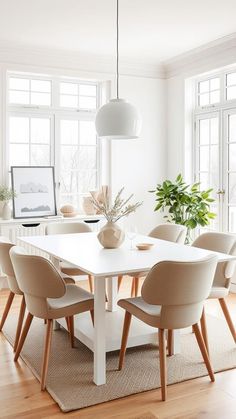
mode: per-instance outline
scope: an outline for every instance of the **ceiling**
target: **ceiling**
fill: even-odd
[[[210,42],[230,34],[236,31],[236,0],[120,0],[120,54],[122,58],[137,61],[158,64]],[[0,42],[6,42],[31,47],[43,47],[73,51],[93,55],[111,56],[115,54],[115,26],[116,0],[0,0]]]

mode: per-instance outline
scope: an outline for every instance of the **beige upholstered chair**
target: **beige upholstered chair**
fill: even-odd
[[[25,311],[25,301],[24,296],[18,285],[13,268],[9,254],[10,249],[14,245],[6,239],[6,241],[0,241],[0,265],[3,272],[6,275],[9,289],[10,289],[10,293],[7,300],[2,317],[0,325],[0,331],[1,331],[7,318],[10,309],[15,295],[22,296],[21,304],[19,313],[15,339],[14,346],[14,352],[18,344],[23,322]]]
[[[34,316],[40,318],[47,320],[44,354],[42,366],[41,389],[44,390],[46,381],[51,342],[53,319],[57,319],[65,317],[69,319],[71,338],[74,339],[73,328],[73,316],[86,311],[90,311],[93,320],[94,299],[92,294],[84,290],[73,284],[66,284],[58,271],[50,261],[40,256],[27,255],[23,249],[16,246],[11,248],[10,255],[17,281],[25,297],[26,306],[29,312],[25,322],[14,359],[16,362],[19,356]]]
[[[123,299],[118,302],[118,305],[126,310],[124,324],[120,354],[119,365],[119,370],[122,370],[127,343],[130,324],[132,315],[149,325],[158,328],[159,344],[160,372],[162,395],[162,400],[166,400],[166,357],[165,330],[171,331],[170,337],[174,329],[181,329],[193,325],[194,332],[211,380],[214,381],[214,376],[205,345],[201,334],[198,325],[202,312],[204,300],[208,297],[213,280],[217,262],[217,256],[208,255],[210,256],[199,261],[189,262],[176,262],[166,261],[156,264],[149,272],[145,280],[141,290],[142,297]]]
[[[181,244],[184,244],[186,236],[187,231],[186,227],[181,225],[168,223],[164,223],[159,225],[152,230],[149,234],[150,237]],[[139,272],[141,273],[128,274],[134,279],[132,280],[131,295],[132,297],[138,295],[139,286],[140,282],[140,278],[145,276],[148,272]],[[123,276],[118,276],[118,291],[120,288]]]
[[[22,299],[19,314],[14,345],[13,348],[15,352],[18,343],[22,327],[24,317],[25,313],[25,299],[23,294],[18,285],[13,268],[9,253],[10,249],[15,245],[6,238],[2,238],[0,241],[0,265],[3,272],[6,275],[10,292],[8,299],[5,306],[0,324],[0,331],[1,331],[7,318],[10,309],[15,295],[22,296]],[[74,283],[74,280],[66,275],[67,274],[62,274],[64,280],[67,284]],[[67,324],[68,322],[66,318]]]
[[[235,342],[236,342],[236,332],[226,303],[225,298],[228,295],[232,276],[233,276],[235,269],[235,262],[233,261],[231,262],[224,262],[218,263],[214,279],[212,288],[208,297],[210,299],[218,299],[231,333]],[[193,242],[192,246],[207,249],[207,250],[220,252],[232,255],[236,255],[236,238],[234,235],[222,233],[214,232],[209,232],[201,235]],[[201,320],[201,324],[202,332],[208,352],[209,352],[209,348],[205,315],[205,311],[203,309],[203,314]]]
[[[46,227],[46,235],[63,234],[69,234],[80,233],[91,232],[91,228],[85,223],[81,222],[59,222],[55,223],[49,223]],[[74,276],[87,275],[86,273],[71,264],[62,261],[61,263],[60,261],[60,268],[61,272],[66,274],[70,276]],[[92,276],[88,275],[89,284],[89,288],[92,293],[93,291],[93,285]]]

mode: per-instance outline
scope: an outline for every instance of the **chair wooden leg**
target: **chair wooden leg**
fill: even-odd
[[[203,308],[202,316],[201,317],[200,321],[201,325],[201,329],[202,335],[208,355],[210,354],[209,350],[208,335],[206,322],[205,309]],[[193,326],[193,330],[194,332],[194,328]]]
[[[88,275],[89,287],[90,292],[93,293],[93,280],[91,275]]]
[[[123,275],[119,275],[118,278],[118,292],[119,292],[121,285],[123,277]]]
[[[73,349],[74,345],[74,318],[75,317],[71,316],[67,319],[69,319],[70,331],[70,336],[71,346]]]
[[[167,383],[166,361],[166,350],[165,337],[165,333],[164,329],[158,329],[159,347],[160,370],[161,388],[162,400],[164,401],[166,400],[167,390],[167,386],[166,381]]]
[[[93,324],[94,327],[94,310],[90,310],[91,319]]]
[[[66,322],[67,326],[68,332],[70,332],[70,327],[69,318],[67,317],[65,317]]]
[[[167,346],[168,350],[168,356],[172,356],[173,354],[173,330],[168,330]]]
[[[2,317],[0,325],[0,331],[1,331],[3,327],[8,314],[14,298],[15,294],[12,292],[10,292],[10,293],[7,300]]]
[[[228,325],[233,338],[236,343],[236,333],[235,328],[230,315],[226,302],[224,298],[218,299],[221,306],[223,312]]]
[[[131,296],[132,297],[136,297],[138,296],[139,284],[139,277],[134,277],[132,281]]]
[[[19,340],[22,328],[22,326],[24,318],[26,305],[25,304],[25,300],[24,295],[22,298],[19,315],[18,320],[17,328],[16,333],[14,346],[13,348],[14,352],[15,352],[18,345]]]
[[[46,331],[45,342],[43,360],[42,366],[41,381],[41,390],[45,390],[46,380],[48,368],[49,359],[51,343],[53,326],[53,320],[49,319],[48,319]]]
[[[122,368],[123,367],[126,350],[127,343],[130,326],[132,315],[128,312],[126,310],[125,316],[123,328],[123,332],[122,337],[121,346],[119,358],[119,363],[118,370],[120,371]]]
[[[198,324],[194,324],[193,327],[194,332],[197,340],[198,344],[200,350],[204,361],[207,369],[211,380],[213,383],[215,380],[214,373],[212,369],[212,368],[206,347],[200,331]]]
[[[23,346],[29,330],[31,323],[33,319],[33,315],[30,313],[29,312],[25,322],[24,327],[22,331],[18,345],[16,349],[16,351],[14,359],[15,363],[17,361]]]
[[[138,295],[139,288],[140,278],[136,277],[135,280],[135,297],[139,296]]]

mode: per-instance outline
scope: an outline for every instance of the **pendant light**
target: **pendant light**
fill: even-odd
[[[116,139],[134,139],[138,138],[141,127],[141,119],[139,113],[136,108],[125,100],[119,97],[119,0],[116,0],[116,98],[111,100],[100,108],[97,113],[95,123],[97,134],[99,138]]]

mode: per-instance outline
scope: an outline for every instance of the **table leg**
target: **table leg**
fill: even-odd
[[[117,305],[118,289],[117,291],[118,283],[118,279],[115,275],[115,277],[111,277],[107,278],[107,292],[108,302],[107,306],[108,310],[109,311],[113,312],[117,310]]]
[[[106,344],[105,311],[105,278],[98,277],[94,277],[94,381],[96,385],[101,385],[106,383]]]
[[[50,255],[50,260],[57,269],[59,269],[59,263],[60,263],[59,259],[54,257]],[[60,325],[55,319],[53,322],[53,330],[58,330],[60,329]]]

